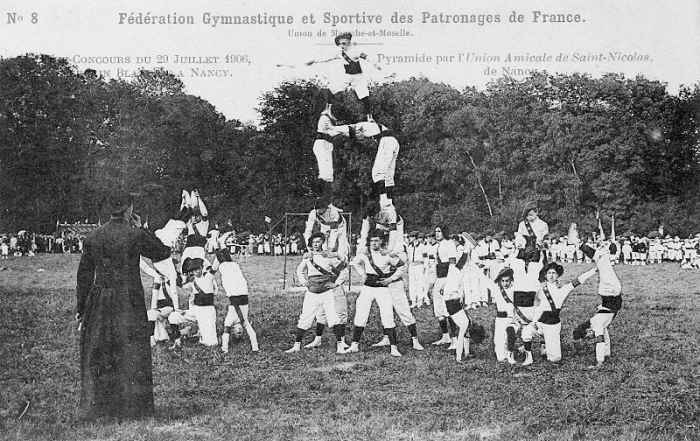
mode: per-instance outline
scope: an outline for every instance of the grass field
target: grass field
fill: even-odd
[[[0,261],[10,270],[0,271],[0,438],[15,440],[191,440],[202,439],[273,440],[598,440],[643,440],[700,439],[700,273],[668,265],[648,267],[616,266],[623,284],[624,308],[612,326],[613,359],[599,372],[585,369],[595,361],[592,344],[571,339],[571,330],[593,312],[598,302],[596,277],[570,295],[562,314],[563,362],[555,366],[538,359],[528,368],[496,364],[491,345],[494,309],[480,308],[473,316],[489,330],[485,343],[473,349],[474,358],[458,364],[449,353],[428,344],[439,337],[439,328],[430,309],[417,309],[419,335],[427,350],[412,352],[407,330],[399,324],[401,358],[390,357],[387,349],[370,349],[368,344],[380,339],[378,314],[375,307],[359,354],[335,355],[331,335],[325,334],[323,348],[287,355],[282,352],[291,345],[303,294],[281,292],[282,258],[254,257],[241,262],[251,288],[251,319],[260,339],[261,353],[251,353],[245,337],[226,357],[217,350],[189,342],[175,352],[160,344],[154,351],[156,417],[142,421],[83,423],[78,421],[79,372],[75,323],[75,276],[79,255],[50,255]],[[567,280],[590,266],[568,264],[562,280]],[[218,302],[220,331],[227,301],[222,297]],[[354,295],[349,296],[350,317],[354,316]]]

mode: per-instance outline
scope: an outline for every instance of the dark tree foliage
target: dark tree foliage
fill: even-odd
[[[655,230],[661,224],[671,234],[686,235],[700,230],[700,86],[682,88],[677,96],[668,93],[665,84],[642,77],[628,78],[614,73],[596,79],[584,74],[560,75],[538,73],[524,79],[501,78],[482,90],[459,90],[421,78],[373,86],[374,118],[391,129],[401,145],[397,166],[395,203],[410,229],[424,229],[440,220],[461,231],[514,230],[527,202],[537,202],[553,231],[564,232],[574,220],[584,232],[596,229],[595,213],[599,213],[607,229],[614,214],[617,232]],[[287,212],[307,212],[312,206],[318,170],[312,150],[318,118],[324,103],[324,92],[316,81],[287,81],[261,96],[259,127],[228,121],[207,102],[186,92],[180,79],[163,70],[143,71],[130,82],[99,78],[94,71],[79,72],[64,59],[30,54],[0,61],[0,231],[27,229],[49,232],[57,220],[106,219],[103,196],[108,188],[122,185],[137,196],[137,209],[157,228],[178,210],[180,190],[197,188],[209,204],[213,222],[255,231],[266,230],[265,215],[276,221]],[[371,168],[377,146],[375,142],[338,139],[334,144],[336,205],[358,216],[371,191]],[[351,91],[341,94],[333,112],[344,124],[364,120],[362,106]]]
[[[90,94],[89,79],[76,73],[75,69],[65,60],[43,55],[28,55],[0,61],[0,155],[0,218],[2,222],[2,230],[25,228],[46,228],[55,221],[59,214],[73,217],[82,215],[79,198],[81,175],[86,165],[86,152],[89,147],[90,128],[92,115],[100,104],[98,98]]]

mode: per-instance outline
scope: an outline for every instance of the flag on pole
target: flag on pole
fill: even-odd
[[[264,221],[265,219],[265,222],[269,224],[270,222],[271,224],[272,219],[270,217],[266,216],[265,215]]]
[[[599,214],[598,210],[596,213],[596,218],[598,221],[598,226],[600,234],[600,240],[605,240],[605,234],[603,229],[601,220]]]

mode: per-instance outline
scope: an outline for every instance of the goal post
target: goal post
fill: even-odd
[[[296,217],[303,217],[304,223],[308,217],[309,213],[284,213],[284,234],[285,238],[289,238],[289,219]],[[348,241],[348,245],[352,248],[350,245],[352,228],[352,212],[340,212],[341,216],[346,220],[346,225]],[[282,289],[286,291],[287,262],[288,258],[287,247],[284,247],[283,256],[284,254],[283,281]],[[352,269],[349,264],[349,274],[347,282],[348,288],[348,293],[351,289]]]

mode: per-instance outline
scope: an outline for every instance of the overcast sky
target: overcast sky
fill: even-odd
[[[256,120],[260,95],[285,79],[317,77],[322,82],[343,70],[339,62],[306,66],[305,61],[331,58],[336,52],[332,32],[349,31],[357,35],[352,39],[369,57],[364,69],[376,82],[387,81],[386,75],[394,73],[397,80],[421,76],[458,87],[483,86],[506,73],[519,78],[530,69],[564,73],[585,72],[597,77],[606,72],[620,72],[631,78],[639,74],[668,83],[670,93],[677,93],[680,84],[692,85],[700,81],[700,2],[696,0],[472,0],[432,2],[411,0],[393,1],[234,1],[134,1],[105,2],[66,0],[49,2],[4,0],[0,5],[0,56],[10,57],[30,52],[66,57],[82,69],[93,68],[112,78],[126,78],[137,69],[162,67],[181,75],[187,91],[208,100],[229,119]],[[247,20],[248,24],[222,24],[222,16]],[[372,67],[379,61],[382,70]]]

